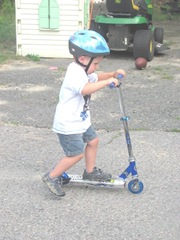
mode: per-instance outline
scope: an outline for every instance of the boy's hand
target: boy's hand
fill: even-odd
[[[108,84],[106,85],[110,86],[112,82],[113,84],[114,82],[115,88],[119,83],[118,79],[117,79],[113,77],[112,77],[108,79]]]
[[[122,74],[124,78],[126,74],[124,70],[122,69],[118,69],[115,73],[114,71],[113,77],[116,78],[117,78],[118,74]]]

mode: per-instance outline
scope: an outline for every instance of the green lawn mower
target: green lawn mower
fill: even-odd
[[[131,46],[133,49],[133,54],[135,59],[142,57],[149,61],[153,59],[155,52],[158,52],[164,50],[163,43],[164,32],[163,28],[159,27],[154,27],[152,23],[153,6],[152,5],[151,0],[106,0],[106,14],[96,15],[93,21],[91,21],[91,29],[96,31],[102,35],[105,38],[109,45],[109,48],[114,51],[127,51]]]

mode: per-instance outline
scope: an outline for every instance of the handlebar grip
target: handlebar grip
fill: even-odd
[[[116,88],[115,83],[113,82],[108,85],[110,89],[115,88],[115,86]],[[118,74],[116,77],[116,79],[120,80],[121,78],[122,80],[123,76],[122,74]],[[120,86],[121,83],[120,83],[117,87],[119,86]]]
[[[108,85],[110,89],[115,88],[115,84],[116,83],[112,82]]]
[[[122,74],[118,74],[116,78],[119,79],[119,80],[123,78],[123,75]]]

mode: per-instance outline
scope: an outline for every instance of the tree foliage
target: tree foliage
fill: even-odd
[[[9,44],[14,44],[15,40],[15,1],[9,0],[0,0],[0,44],[4,46],[9,46]]]
[[[179,2],[179,0],[152,0],[153,5],[161,7],[167,4],[168,3]]]

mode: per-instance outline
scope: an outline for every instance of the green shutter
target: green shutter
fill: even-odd
[[[58,4],[56,0],[51,0],[50,3],[51,1],[50,8],[50,27],[51,29],[55,29],[59,28],[59,8]]]
[[[49,0],[42,0],[39,6],[39,26],[40,30],[42,28],[48,29],[49,27],[49,16],[48,18],[49,12],[49,6],[48,4]]]
[[[56,0],[42,0],[39,6],[39,28],[42,29],[58,29],[59,27],[59,6]]]

